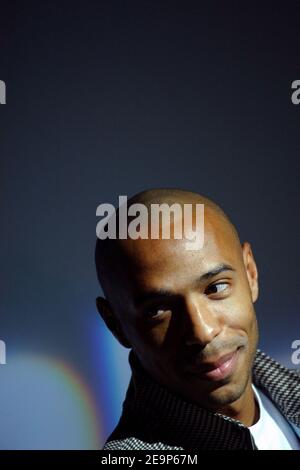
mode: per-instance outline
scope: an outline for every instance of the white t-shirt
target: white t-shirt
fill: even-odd
[[[259,391],[252,385],[255,395],[256,400],[259,406],[259,419],[256,424],[252,425],[249,429],[253,437],[258,450],[292,450],[292,448],[284,433],[273,418],[262,402]],[[290,425],[286,422],[287,426]]]

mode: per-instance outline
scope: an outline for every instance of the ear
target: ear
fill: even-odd
[[[122,345],[127,348],[131,348],[132,347],[128,340],[123,332],[122,328],[119,321],[116,316],[113,312],[109,303],[106,299],[101,297],[96,297],[96,303],[98,311],[105,323],[108,328],[119,342]]]
[[[250,243],[244,242],[242,246],[243,259],[246,272],[251,293],[252,297],[252,301],[253,303],[257,300],[259,292],[258,281],[258,273],[257,268],[252,251]]]

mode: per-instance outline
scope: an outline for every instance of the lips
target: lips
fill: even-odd
[[[221,380],[232,374],[235,368],[238,359],[239,353],[239,349],[232,352],[228,353],[213,361],[201,363],[199,365],[195,365],[188,370],[191,374],[196,375],[202,378],[207,380],[216,381]]]

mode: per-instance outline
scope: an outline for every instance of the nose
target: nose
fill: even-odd
[[[187,346],[199,345],[203,348],[217,336],[220,334],[222,328],[220,320],[215,312],[207,305],[207,301],[201,300],[199,295],[198,295],[186,300],[186,313],[185,324],[186,328],[185,333],[185,342]]]

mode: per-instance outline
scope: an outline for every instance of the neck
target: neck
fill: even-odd
[[[230,417],[243,423],[245,426],[250,427],[258,421],[259,417],[259,408],[256,402],[254,392],[250,381],[249,381],[244,393],[239,399],[229,405],[224,406],[221,410],[218,410],[220,413]]]

